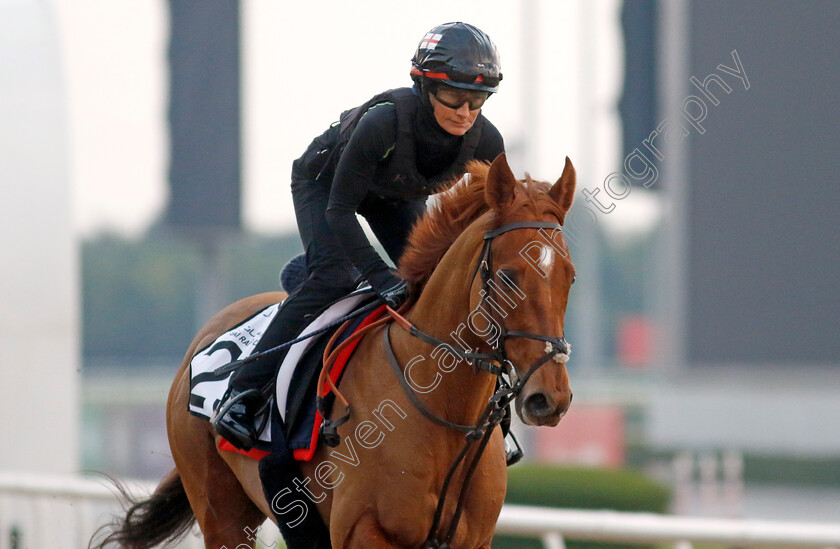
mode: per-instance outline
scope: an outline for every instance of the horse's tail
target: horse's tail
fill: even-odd
[[[101,549],[112,546],[128,549],[149,549],[165,542],[174,542],[190,530],[196,519],[190,506],[178,471],[174,468],[158,486],[149,498],[140,500],[133,498],[122,483],[115,479],[110,479],[120,493],[125,503],[125,517],[115,517],[113,522],[102,527],[95,533],[89,545],[89,549]],[[103,540],[93,545],[95,537],[107,530],[111,531]]]

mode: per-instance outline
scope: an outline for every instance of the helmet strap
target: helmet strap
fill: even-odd
[[[437,84],[433,79],[422,77],[421,76],[418,88],[420,93],[421,101],[422,105],[431,113],[435,110],[432,104],[430,96],[436,88]]]

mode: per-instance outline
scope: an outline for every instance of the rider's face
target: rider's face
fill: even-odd
[[[470,110],[468,101],[456,109],[451,108],[444,105],[438,101],[434,94],[430,94],[431,101],[434,111],[434,115],[437,122],[445,131],[453,135],[458,136],[464,135],[473,125],[481,109]]]

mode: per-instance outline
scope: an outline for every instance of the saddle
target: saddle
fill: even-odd
[[[269,453],[280,452],[292,453],[297,461],[309,461],[316,449],[323,417],[317,413],[318,382],[323,354],[330,339],[340,327],[336,327],[291,345],[279,368],[267,418],[254,448],[247,452],[239,450],[223,440],[219,449],[234,451],[259,459]],[[261,336],[279,310],[281,303],[275,303],[250,317],[217,338],[214,342],[198,352],[190,362],[190,388],[189,411],[194,415],[209,420],[228,387],[232,371],[216,372],[231,362],[245,359],[251,355]],[[301,332],[302,336],[318,331],[339,319],[373,302],[378,296],[368,288],[362,288],[328,306]],[[384,305],[372,312],[358,317],[337,337],[336,345],[383,314]],[[345,365],[359,340],[349,344],[332,366],[330,377],[337,384]],[[326,411],[333,402],[328,397]]]

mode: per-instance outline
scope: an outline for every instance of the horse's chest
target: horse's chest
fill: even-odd
[[[383,489],[377,500],[378,518],[383,530],[396,539],[404,541],[406,546],[412,546],[414,542],[423,543],[427,538],[441,493],[439,488],[443,481],[442,475],[432,475],[428,468],[413,473],[407,468],[392,471],[383,478]],[[504,499],[505,489],[505,479],[492,475],[492,467],[485,466],[478,469],[467,489],[465,504],[453,544],[454,548],[475,548],[490,541]],[[451,519],[455,514],[459,493],[463,487],[462,476],[457,474],[450,488],[439,531],[445,532],[449,527]],[[446,470],[437,472],[445,474]],[[387,484],[386,478],[391,478]]]

